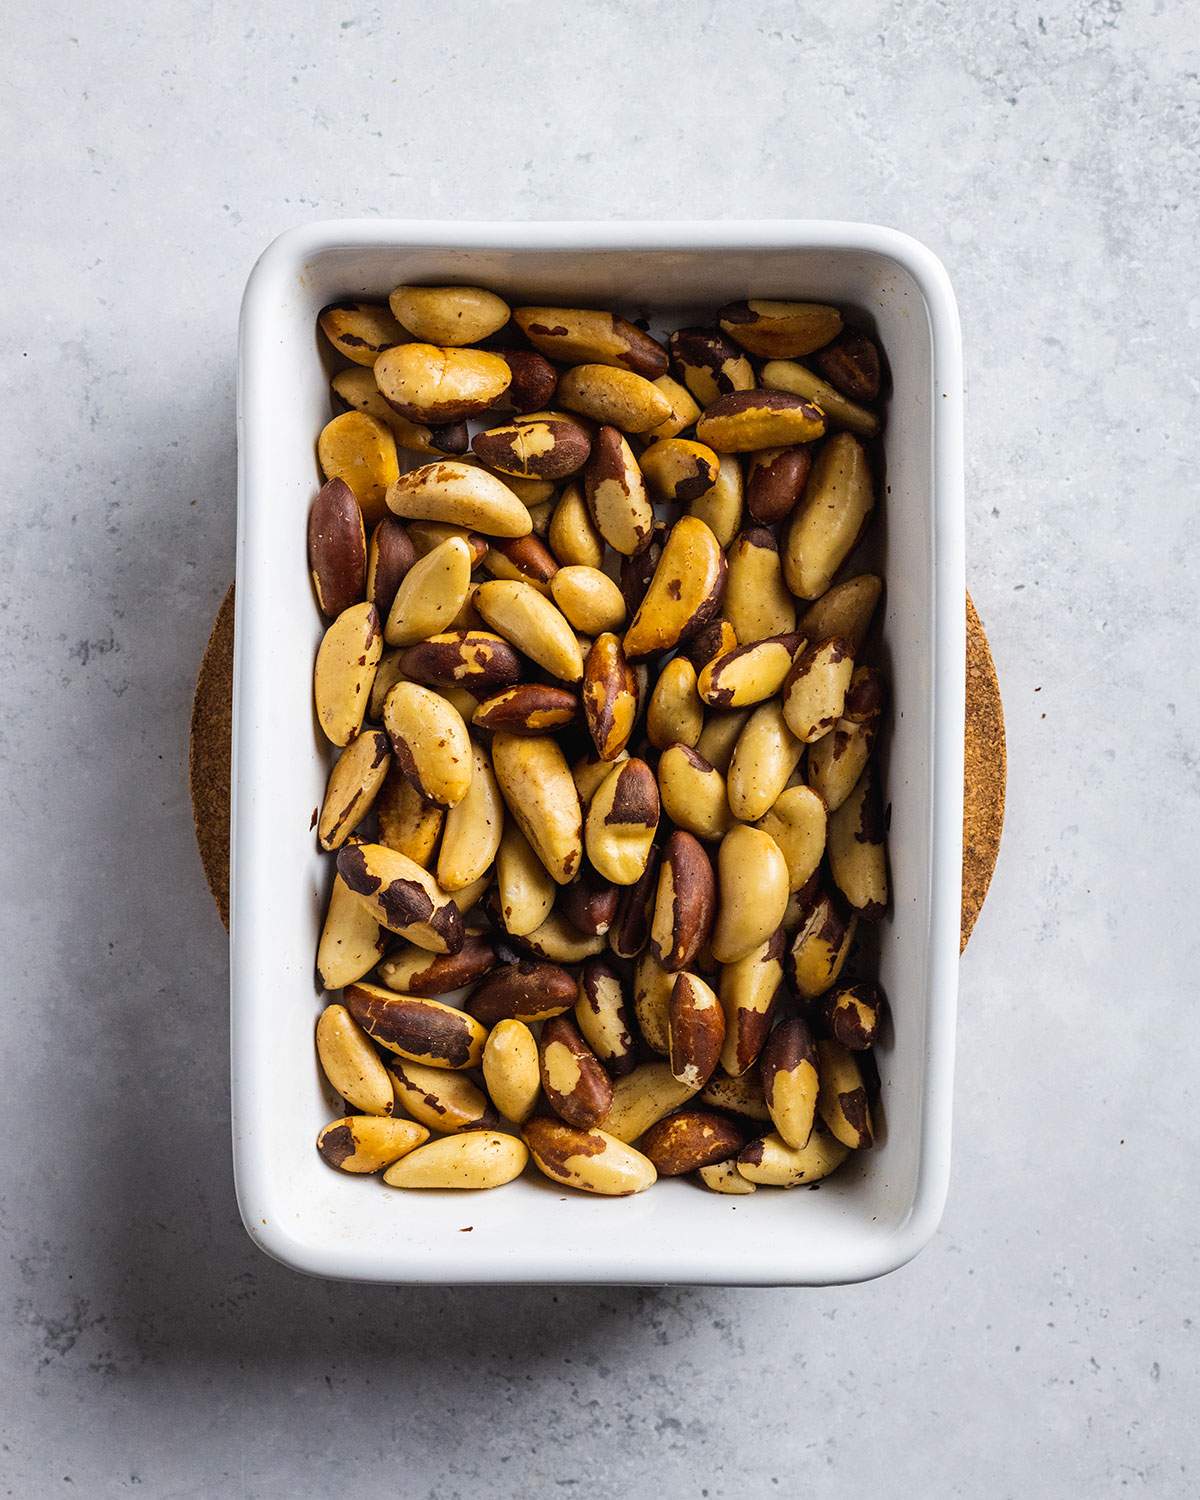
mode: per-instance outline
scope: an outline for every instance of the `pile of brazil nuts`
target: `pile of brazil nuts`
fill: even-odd
[[[326,481],[309,512],[308,551],[318,607],[329,621],[315,661],[315,708],[323,733],[337,750],[315,831],[337,865],[316,963],[331,1000],[317,1021],[317,1055],[343,1110],[317,1137],[326,1163],[401,1188],[496,1188],[532,1166],[557,1184],[617,1197],[685,1173],[722,1195],[816,1183],[873,1142],[879,1080],[871,1055],[886,1008],[861,937],[889,904],[883,808],[874,755],[885,689],[866,648],[883,581],[848,565],[877,502],[880,350],[831,306],[769,299],[735,302],[663,343],[611,311],[508,304],[483,288],[400,286],[386,305],[352,300],[325,308],[319,327],[346,362],[331,381],[342,410],[319,434],[318,456]]]

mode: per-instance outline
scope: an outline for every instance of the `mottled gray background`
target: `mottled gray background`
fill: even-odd
[[[496,3],[86,5],[11,0],[2,52],[4,495],[0,637],[5,1075],[0,1489],[14,1496],[663,1496],[1186,1496],[1198,1492],[1195,838],[1200,770],[1196,685],[1198,32],[1196,6],[1152,0],[1028,4]],[[960,299],[968,354],[968,572],[1004,681],[1012,772],[1006,840],[994,889],[963,967],[955,1174],[943,1231],[914,1265],[872,1286],[826,1291],[402,1291],[307,1282],[265,1260],[241,1231],[232,1194],[227,1115],[226,949],[193,848],[185,775],[189,696],[210,621],[234,567],[234,333],[243,279],[268,239],[298,221],[357,214],[463,217],[830,216],[885,221],[925,239],[946,260]]]

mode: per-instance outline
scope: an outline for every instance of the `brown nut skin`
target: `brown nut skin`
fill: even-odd
[[[334,348],[358,365],[372,368],[380,353],[406,340],[405,332],[385,304],[351,300],[331,304],[322,310],[318,318],[318,326]]]
[[[834,882],[849,904],[868,920],[877,920],[885,914],[889,897],[886,846],[886,821],[874,765],[869,763],[845,802],[829,818],[827,841],[829,868]]]
[[[543,355],[566,364],[597,363],[629,370],[651,380],[665,375],[668,367],[667,351],[653,338],[628,320],[608,312],[545,306],[528,306],[514,309],[514,320],[528,339]]]
[[[715,535],[703,521],[684,515],[669,531],[651,581],[623,641],[626,656],[633,660],[670,649],[705,625],[720,609],[726,578],[726,560]]]
[[[746,1142],[748,1132],[734,1120],[709,1110],[686,1109],[668,1116],[649,1128],[640,1139],[639,1148],[653,1163],[660,1177],[679,1176],[736,1156]]]
[[[516,650],[503,638],[490,632],[477,630],[455,630],[431,636],[424,641],[402,651],[400,668],[408,679],[431,687],[464,687],[478,699],[489,696],[498,690],[515,684],[522,675],[522,661]]]
[[[416,558],[415,548],[402,522],[390,516],[380,521],[373,530],[369,545],[365,586],[367,600],[376,606],[382,620],[386,620],[400,585]]]
[[[756,383],[753,368],[744,354],[716,328],[686,328],[671,334],[669,345],[672,367],[701,408],[707,407],[721,395],[754,388]]]
[[[807,1144],[815,1122],[819,1089],[818,1056],[815,1042],[807,1023],[799,1016],[791,1016],[780,1023],[768,1038],[761,1057],[760,1070],[766,1104],[776,1129],[789,1147],[802,1148]]]
[[[782,551],[785,579],[794,596],[801,599],[816,599],[829,589],[834,576],[854,548],[868,523],[875,503],[874,483],[865,446],[849,432],[835,432],[819,451],[803,499],[791,517]]]
[[[580,972],[575,1018],[583,1037],[611,1076],[620,1077],[633,1070],[637,1062],[636,1030],[632,1010],[626,998],[624,986],[618,972],[604,959],[594,958],[587,961]]]
[[[458,953],[465,942],[465,930],[461,912],[427,872],[413,860],[383,845],[350,843],[337,854],[337,869],[344,882],[364,903],[382,926],[435,953]]]
[[[741,1077],[756,1062],[770,1033],[779,992],[784,976],[783,960],[786,944],[785,933],[780,927],[774,934],[741,960],[722,966],[719,989],[726,1020],[725,1042],[722,1051],[721,1066],[730,1077]]]
[[[821,739],[835,727],[841,715],[854,668],[854,659],[848,642],[837,637],[813,642],[797,653],[782,687],[783,716],[791,732],[804,744],[811,744]]]
[[[709,492],[719,473],[719,456],[710,449],[695,441],[678,438],[667,438],[652,443],[642,454],[639,461],[644,477],[657,499],[665,503],[688,504]]]
[[[431,1068],[397,1056],[387,1067],[396,1101],[408,1115],[428,1129],[450,1134],[479,1129],[492,1130],[499,1128],[499,1115],[486,1095],[462,1072]]]
[[[880,986],[870,981],[860,981],[828,991],[817,1003],[817,1013],[821,1024],[827,1033],[845,1049],[855,1052],[868,1051],[878,1040],[882,1016],[886,1003]]]
[[[874,1136],[869,1097],[857,1055],[830,1038],[817,1041],[820,1088],[817,1107],[821,1120],[838,1141],[853,1150],[869,1149],[873,1145]]]
[[[552,1110],[567,1123],[584,1130],[598,1124],[610,1108],[612,1101],[612,1083],[572,1019],[564,1014],[545,1021],[542,1028],[539,1046],[540,1070],[543,1092]]]
[[[812,466],[812,450],[807,446],[795,445],[790,447],[764,450],[751,455],[748,464],[745,495],[747,511],[761,525],[774,525],[793,511],[802,494]]]
[[[860,650],[883,591],[883,580],[872,574],[862,574],[846,580],[830,588],[807,608],[797,624],[798,633],[810,640],[838,637],[848,640],[855,655]]]
[[[606,424],[600,426],[593,441],[592,453],[584,471],[584,490],[589,512],[596,530],[607,543],[624,556],[632,556],[643,548],[651,538],[654,518],[639,466],[627,441],[616,426]]]
[[[767,358],[797,358],[809,354],[827,344],[840,333],[843,325],[841,314],[836,308],[822,304],[764,299],[751,299],[728,303],[718,311],[718,320],[722,329],[752,354]]]
[[[546,409],[551,405],[557,387],[558,371],[544,356],[533,351],[503,348],[492,350],[509,365],[511,379],[509,386],[498,404],[510,406],[515,413],[524,414]]]
[[[375,985],[360,983],[346,987],[343,1001],[353,1017],[378,1044],[413,1061],[440,1068],[464,1069],[479,1066],[487,1033],[485,1028],[469,1015],[437,1000],[398,995]]]
[[[543,413],[538,419],[525,418],[518,422],[485,430],[472,439],[472,449],[485,465],[503,474],[528,479],[559,480],[577,472],[586,463],[591,451],[591,435],[584,424],[564,415]]]
[[[788,965],[792,986],[802,1000],[814,1000],[835,984],[843,968],[857,929],[858,913],[851,909],[840,894],[821,891],[816,896],[802,920],[790,949]]]
[[[697,439],[720,453],[735,453],[811,442],[825,434],[825,414],[814,402],[777,390],[738,391],[722,396],[705,408],[696,426]]]
[[[649,941],[650,927],[656,890],[660,847],[652,844],[644,871],[635,884],[624,888],[612,929],[609,934],[609,946],[619,958],[633,959],[642,953]]]
[[[415,682],[401,680],[390,691],[384,705],[384,726],[390,738],[396,762],[405,778],[425,800],[447,809],[462,801],[470,789],[474,767],[470,738],[462,717],[446,696]]]
[[[428,1139],[429,1131],[424,1127],[409,1120],[364,1115],[347,1117],[328,1123],[317,1136],[317,1150],[329,1165],[346,1172],[364,1174],[377,1172],[389,1166]]]
[[[581,933],[587,936],[601,936],[609,931],[615,918],[622,888],[600,876],[595,870],[586,866],[574,883],[563,888],[559,902],[560,909],[570,923]]]
[[[446,459],[424,465],[400,475],[386,490],[386,504],[393,514],[414,521],[440,523],[480,533],[487,537],[514,538],[530,535],[532,523],[528,509],[509,483],[473,461]]]
[[[735,1078],[730,1076],[719,1066],[700,1093],[701,1101],[713,1107],[731,1112],[742,1118],[767,1123],[770,1119],[758,1070],[753,1068]]]
[[[660,800],[653,772],[646,762],[638,758],[625,758],[617,762],[594,794],[589,805],[585,831],[587,853],[593,869],[616,886],[629,886],[640,878],[648,861],[660,818]]]
[[[668,1007],[669,1060],[672,1074],[681,1084],[697,1090],[703,1087],[719,1062],[725,1034],[725,1017],[719,998],[708,984],[695,973],[679,972],[676,977]]]
[[[309,564],[319,607],[331,619],[363,599],[366,588],[367,553],[362,511],[353,492],[343,479],[334,477],[323,485],[311,507],[308,520],[308,546]]]
[[[484,557],[484,564],[493,577],[530,582],[542,592],[548,592],[550,583],[559,570],[559,564],[540,538],[531,534],[525,537],[512,539],[496,539]]]
[[[579,713],[579,699],[574,693],[558,685],[535,683],[516,684],[483,700],[473,715],[472,728],[527,736],[549,734],[572,723]]]
[[[490,937],[477,933],[467,933],[462,948],[455,954],[432,954],[411,944],[405,944],[394,950],[379,964],[378,975],[388,989],[398,993],[434,998],[476,982],[496,966],[498,957]]]
[[[791,634],[795,629],[796,612],[795,603],[785,584],[782,563],[775,537],[766,528],[751,528],[739,534],[729,549],[727,578],[722,612],[734,628],[740,646],[745,646],[761,640]]]
[[[878,346],[868,337],[854,329],[845,329],[838,337],[815,355],[814,363],[827,381],[843,394],[853,400],[871,402],[879,397],[881,385],[881,366]]]
[[[687,640],[682,649],[699,674],[710,662],[717,660],[737,649],[738,643],[736,632],[727,619],[719,618],[701,628]]]
[[[604,1196],[625,1196],[641,1191],[655,1183],[657,1175],[652,1163],[641,1153],[608,1131],[595,1127],[583,1130],[547,1116],[536,1116],[523,1127],[522,1135],[536,1166],[541,1172],[552,1180],[580,1190]]]
[[[651,950],[660,966],[669,972],[677,972],[688,967],[709,939],[713,924],[716,902],[716,884],[712,866],[704,847],[695,836],[682,830],[675,830],[667,841],[660,864],[654,911],[651,924]]]
[[[499,966],[483,979],[466,1001],[466,1011],[487,1027],[505,1019],[516,1019],[528,1023],[561,1015],[575,1004],[577,996],[575,977],[559,965],[523,958]]]
[[[638,705],[637,683],[618,636],[611,632],[605,632],[596,638],[588,652],[584,664],[582,690],[584,713],[589,734],[600,758],[606,761],[616,760],[627,745],[636,721]]]
[[[384,398],[396,411],[413,422],[435,425],[457,422],[485,411],[506,391],[512,379],[509,367],[502,358],[483,350],[448,348],[416,342],[401,345],[383,352],[373,365],[376,382]]]

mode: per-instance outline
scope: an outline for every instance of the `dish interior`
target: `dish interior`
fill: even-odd
[[[866,1275],[912,1211],[921,1169],[922,1106],[930,1008],[933,649],[935,617],[931,326],[923,291],[906,268],[882,253],[833,249],[477,249],[399,242],[389,246],[329,246],[258,289],[244,312],[241,411],[243,507],[239,557],[234,942],[235,1150],[242,1215],[266,1249],[303,1270],[375,1280],[820,1281]],[[313,1138],[332,1115],[316,1061],[312,1031],[321,1001],[312,969],[330,874],[310,828],[331,759],[311,708],[311,669],[322,628],[307,570],[304,515],[319,485],[315,438],[332,413],[327,348],[315,329],[318,310],[340,297],[384,297],[399,282],[460,282],[487,286],[510,300],[602,306],[649,319],[655,333],[711,319],[720,303],[749,295],[835,302],[879,338],[892,374],[886,433],[887,480],[868,545],[845,572],[871,567],[886,577],[882,655],[891,697],[885,759],[894,911],[878,928],[879,974],[893,1013],[877,1053],[882,1083],[880,1141],[816,1189],[726,1198],[687,1180],[667,1181],[634,1199],[602,1200],[566,1191],[531,1174],[490,1194],[406,1193],[332,1171],[317,1157]]]

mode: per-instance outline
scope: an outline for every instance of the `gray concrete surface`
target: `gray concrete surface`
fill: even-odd
[[[1197,1493],[1197,922],[1194,903],[1200,724],[1196,690],[1198,38],[1193,7],[1118,0],[1001,4],[515,3],[84,6],[13,0],[4,37],[4,544],[0,551],[0,743],[6,830],[2,905],[6,1130],[2,1183],[0,1490],[11,1496],[645,1496],[1183,1496]],[[304,1282],[256,1253],[235,1216],[227,1136],[226,952],[194,852],[184,774],[192,676],[234,559],[234,329],[243,278],[264,243],[294,222],[355,213],[446,217],[833,216],[889,221],[928,241],[947,261],[961,301],[969,368],[969,577],[1003,674],[1013,774],[1002,866],[963,969],[955,1178],[942,1234],[910,1268],[868,1287],[820,1292],[401,1291]]]

